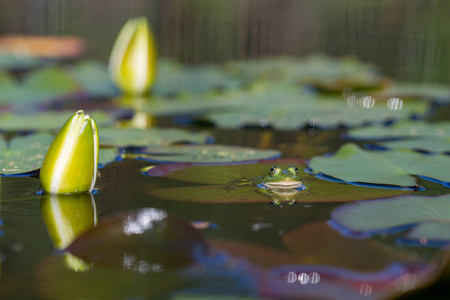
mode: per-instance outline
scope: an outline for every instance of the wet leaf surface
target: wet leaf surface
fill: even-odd
[[[385,232],[394,232],[414,228],[405,236],[409,239],[415,239],[423,244],[438,242],[449,242],[448,227],[447,223],[450,219],[450,195],[443,195],[434,197],[416,196],[408,196],[395,198],[354,203],[343,206],[335,210],[332,215],[332,219],[340,230],[349,235],[355,235],[368,236]]]
[[[252,161],[275,158],[281,155],[280,151],[269,149],[261,149],[245,147],[222,145],[213,144],[215,145],[177,145],[166,147],[151,148],[142,152],[149,152],[147,153],[137,155],[141,159],[157,162],[195,163],[208,164],[215,164],[241,162]]]
[[[450,157],[443,155],[425,155],[406,150],[390,151],[371,151],[363,150],[354,144],[348,143],[341,147],[337,153],[330,157],[315,157],[310,160],[309,167],[316,173],[322,173],[349,182],[361,182],[405,186],[413,186],[417,185],[416,180],[410,175],[420,175],[443,181],[448,181],[448,170],[450,167]]]

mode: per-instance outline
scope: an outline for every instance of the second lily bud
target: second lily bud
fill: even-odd
[[[63,194],[72,193],[91,192],[94,187],[97,175],[98,156],[99,146],[98,130],[95,121],[81,110],[79,110],[63,126],[51,145],[44,160],[40,173],[40,177],[42,188],[47,192],[53,194]]]
[[[156,49],[151,31],[145,17],[142,17],[128,20],[120,32],[111,53],[109,64],[109,70],[110,76],[114,83],[125,93],[131,95],[141,95],[148,91],[154,81],[156,70]]]

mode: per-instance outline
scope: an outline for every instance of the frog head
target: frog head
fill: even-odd
[[[268,189],[296,189],[302,187],[302,183],[298,175],[298,169],[295,165],[290,165],[287,169],[283,169],[277,166],[271,167],[268,173],[261,179],[261,183]]]

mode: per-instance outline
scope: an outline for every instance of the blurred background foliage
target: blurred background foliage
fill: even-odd
[[[59,35],[76,35],[85,38],[89,46],[89,56],[106,61],[115,38],[122,25],[130,18],[142,15],[148,17],[158,44],[158,51],[160,56],[173,58],[184,63],[224,62],[229,60],[283,55],[302,56],[313,53],[321,53],[334,56],[354,55],[360,59],[377,65],[382,72],[398,80],[404,80],[448,83],[450,79],[450,36],[448,32],[450,25],[450,0],[369,0],[365,1],[349,0],[275,0],[228,0],[224,1],[210,0],[80,0],[76,1],[60,0],[18,0],[14,1],[0,0],[0,34]]]

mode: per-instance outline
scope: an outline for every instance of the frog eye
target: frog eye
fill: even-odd
[[[290,173],[298,174],[298,167],[297,167],[293,165],[289,166],[288,169],[292,172]]]
[[[273,166],[269,171],[270,175],[272,176],[276,175],[280,173],[280,168],[277,166]]]

